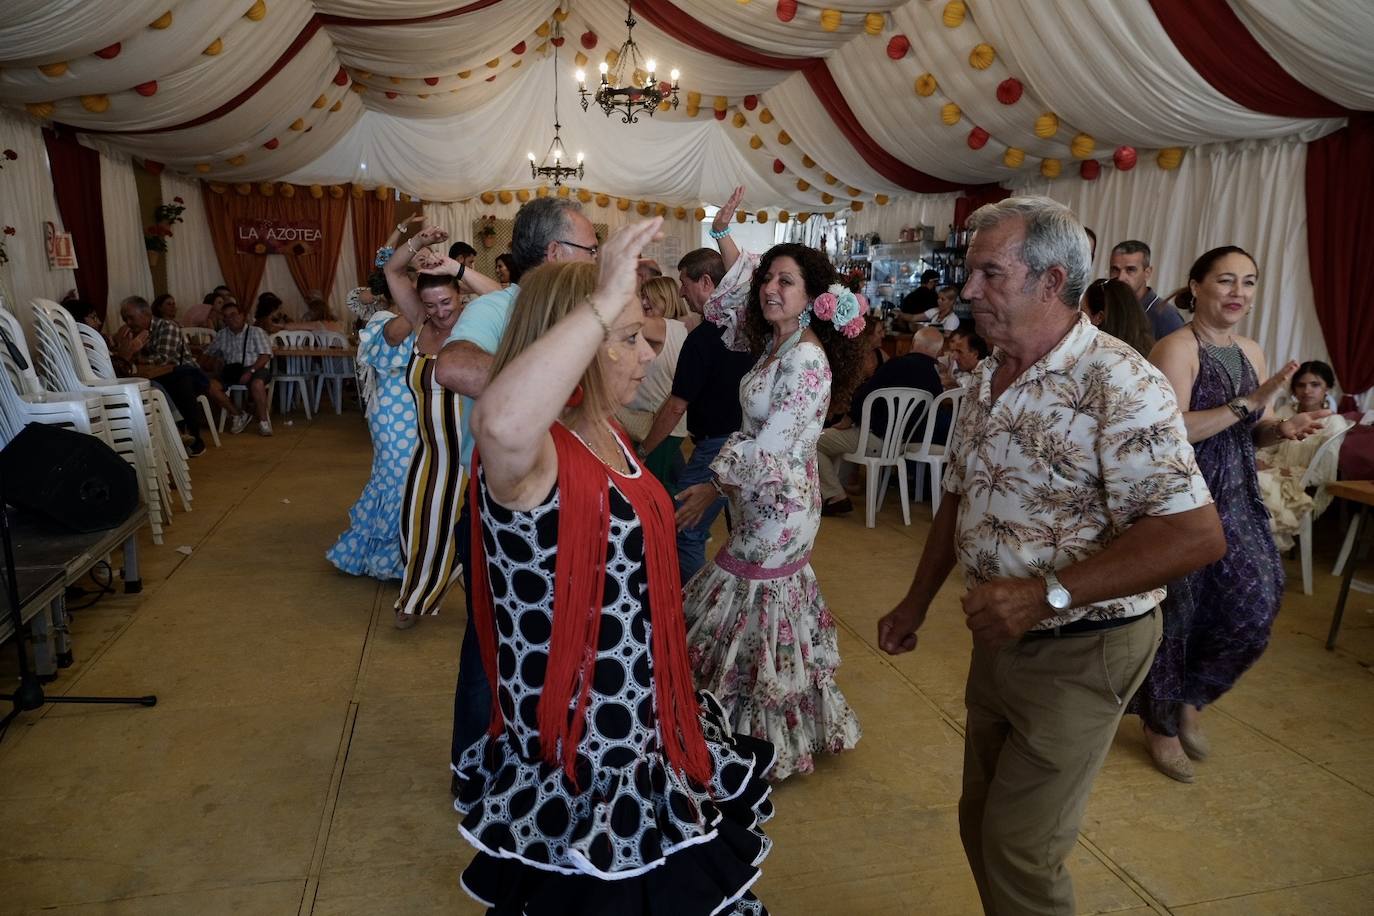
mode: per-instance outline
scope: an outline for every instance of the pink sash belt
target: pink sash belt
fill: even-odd
[[[743,561],[729,554],[723,546],[714,559],[715,564],[726,571],[739,577],[751,580],[767,580],[787,577],[799,571],[809,564],[810,551],[795,561],[779,567],[770,568]]]

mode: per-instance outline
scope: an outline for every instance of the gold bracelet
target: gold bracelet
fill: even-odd
[[[593,297],[589,295],[584,300],[594,316],[603,329],[603,340],[608,340],[610,336],[612,326],[605,319],[595,305]]]

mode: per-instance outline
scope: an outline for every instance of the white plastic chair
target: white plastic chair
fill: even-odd
[[[1351,427],[1347,427],[1327,440],[1317,449],[1300,482],[1300,486],[1305,490],[1314,490],[1313,497],[1317,496],[1334,477],[1331,470],[1335,465],[1335,458],[1344,437]],[[1300,517],[1297,538],[1301,567],[1303,590],[1304,595],[1313,595],[1312,552],[1312,527],[1314,519],[1311,506]]]
[[[946,457],[946,447],[933,441],[938,418],[943,407],[948,404],[950,408],[949,435],[952,435],[959,418],[962,402],[967,390],[963,388],[953,388],[935,398],[930,410],[930,418],[922,442],[907,449],[905,459],[928,465],[931,482],[932,515],[938,512],[942,493],[941,481]],[[924,477],[918,472],[916,476],[915,497],[918,502],[924,499]]]
[[[859,450],[841,456],[844,460],[866,466],[866,527],[875,527],[875,517],[883,501],[892,469],[897,470],[904,524],[910,525],[910,520],[905,453],[909,444],[926,420],[932,401],[931,393],[920,389],[892,387],[876,389],[869,393],[863,403],[858,437]],[[875,454],[870,454],[869,443],[872,411],[875,403],[884,403],[887,419],[885,433]]]
[[[294,394],[298,388],[307,421],[312,417],[308,380],[312,373],[312,358],[301,356],[273,356],[273,377],[274,388],[281,393],[279,411],[284,415],[289,413],[294,401]],[[312,348],[314,344],[314,333],[309,331],[279,331],[271,335],[271,344],[274,348]]]
[[[343,403],[343,382],[347,380],[356,383],[354,360],[351,356],[321,356],[316,374],[316,382],[314,396],[314,411],[318,415],[323,391],[327,382],[336,414],[341,414]],[[348,347],[348,340],[342,333],[329,331],[313,332],[314,346],[324,349],[337,349],[345,352]]]
[[[0,377],[0,401],[3,405],[4,435],[6,443],[30,421],[65,426],[94,435],[109,444],[103,408],[99,397],[81,392],[48,392],[44,390],[35,370],[22,328],[16,317],[3,306],[4,297],[0,296]]]

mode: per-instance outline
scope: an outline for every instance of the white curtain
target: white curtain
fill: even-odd
[[[1289,359],[1330,361],[1314,306],[1308,259],[1305,189],[1305,144],[1291,139],[1220,144],[1191,151],[1176,171],[1140,167],[1127,173],[1106,169],[1098,181],[1067,180],[1026,182],[1016,192],[1049,196],[1069,205],[1099,237],[1093,275],[1106,277],[1112,245],[1129,238],[1150,243],[1154,272],[1151,285],[1164,296],[1186,283],[1188,270],[1198,255],[1212,247],[1235,244],[1249,251],[1258,263],[1261,275],[1254,310],[1241,326],[1242,333],[1259,341],[1271,370]]]
[[[354,235],[351,218],[344,220],[343,235],[338,262],[332,286],[327,295],[327,300],[334,317],[348,324],[351,317],[346,304],[348,293],[365,282],[366,277],[358,278],[353,253],[353,243]]]
[[[167,271],[168,292],[175,297],[182,311],[202,301],[204,295],[223,282],[223,276],[216,257],[206,216],[199,181],[178,176],[165,171],[161,177],[162,201],[171,202],[179,196],[186,208],[182,216],[183,222],[173,227],[174,237],[168,241],[168,251],[164,257]]]
[[[100,157],[100,178],[108,280],[108,306],[105,318],[112,330],[122,323],[117,305],[127,296],[138,295],[150,301],[155,294],[152,276],[143,238],[143,222],[134,175],[128,157],[108,150],[102,143],[97,147]]]
[[[0,286],[7,304],[27,330],[29,323],[29,300],[36,297],[58,300],[76,286],[74,271],[48,269],[43,223],[51,222],[60,230],[62,225],[53,189],[46,151],[40,129],[32,120],[0,111],[0,150],[13,150],[17,158],[0,160],[0,228],[14,228],[14,234],[1,236],[9,263],[0,266]],[[77,250],[78,264],[84,255]]]

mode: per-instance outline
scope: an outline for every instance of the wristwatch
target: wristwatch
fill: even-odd
[[[1243,421],[1247,419],[1251,413],[1247,400],[1243,397],[1237,397],[1228,402],[1226,406],[1234,413],[1239,420]]]
[[[1043,576],[1046,587],[1046,600],[1051,608],[1061,611],[1069,608],[1072,604],[1072,598],[1070,593],[1063,585],[1053,571]]]

